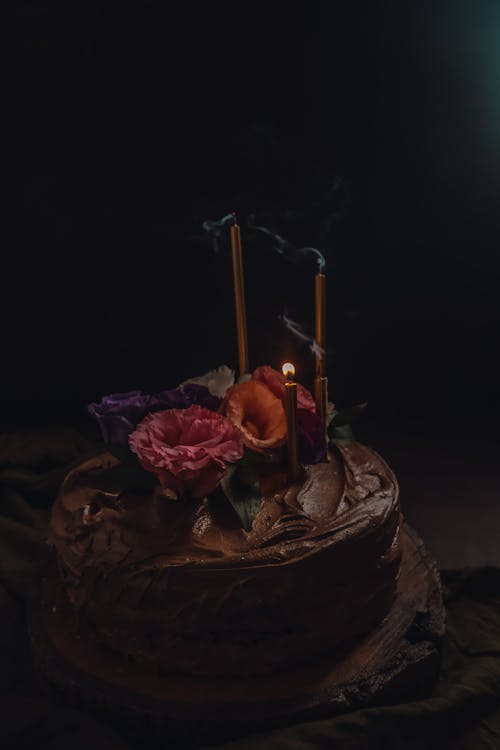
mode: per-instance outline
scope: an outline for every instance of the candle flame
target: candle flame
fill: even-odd
[[[282,371],[285,376],[285,377],[292,378],[295,374],[295,367],[292,363],[288,362],[285,362],[282,367]]]

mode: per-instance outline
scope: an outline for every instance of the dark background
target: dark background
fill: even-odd
[[[311,381],[312,361],[307,349],[294,342],[277,317],[284,310],[307,327],[313,326],[313,262],[290,264],[244,228],[249,213],[296,244],[318,245],[328,258],[328,347],[331,394],[340,407],[368,400],[367,424],[386,430],[447,431],[467,435],[496,431],[500,408],[498,399],[500,118],[500,8],[496,2],[383,3],[304,3],[296,10],[290,4],[145,2],[128,4],[29,2],[17,2],[19,39],[15,56],[16,173],[22,184],[18,215],[14,215],[16,243],[4,250],[1,414],[7,428],[52,424],[91,425],[85,406],[105,393],[135,389],[160,390],[224,362],[237,366],[230,257],[223,251],[215,254],[200,225],[237,208],[243,227],[251,367],[292,357],[305,384]]]

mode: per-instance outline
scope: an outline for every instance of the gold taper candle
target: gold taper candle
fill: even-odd
[[[316,411],[326,429],[326,423],[328,411],[328,377],[315,377],[315,395]]]
[[[283,373],[286,377],[285,388],[285,409],[287,425],[288,470],[288,477],[289,481],[296,481],[299,473],[298,454],[297,419],[297,385],[294,381],[295,369],[294,365],[290,363],[285,363],[282,368]]]
[[[231,240],[235,303],[238,353],[239,372],[240,376],[248,373],[248,353],[246,313],[244,287],[242,249],[240,228],[237,222],[236,214],[233,211],[233,223],[231,227]]]
[[[328,399],[326,369],[326,356],[325,352],[326,340],[326,277],[320,265],[318,271],[315,277],[315,340],[318,348],[316,353],[315,399],[317,412],[326,428],[326,423]]]
[[[316,352],[316,376],[325,377],[325,335],[326,313],[325,309],[326,293],[326,276],[319,267],[315,279],[315,339],[319,348]]]

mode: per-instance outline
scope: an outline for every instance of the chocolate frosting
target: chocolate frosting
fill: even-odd
[[[52,511],[49,541],[55,546],[64,588],[82,620],[105,644],[152,669],[209,675],[270,673],[320,655],[325,650],[368,630],[387,613],[394,597],[400,560],[399,537],[400,519],[397,482],[392,472],[375,452],[355,442],[333,448],[328,463],[307,467],[297,482],[290,485],[279,471],[261,481],[262,503],[251,530],[245,533],[227,499],[219,491],[201,501],[176,500],[160,488],[146,495],[124,489],[112,493],[99,489],[99,476],[120,461],[109,452],[80,465],[66,477]]]

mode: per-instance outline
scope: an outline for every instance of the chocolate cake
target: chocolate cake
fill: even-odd
[[[312,248],[319,265],[315,281],[316,338],[309,343],[316,360],[314,395],[294,379],[295,366],[287,361],[279,371],[266,364],[249,371],[240,235],[234,215],[227,215],[216,226],[230,222],[237,325],[239,377],[226,364],[154,395],[136,391],[109,394],[88,408],[98,421],[107,449],[73,469],[64,480],[52,510],[49,535],[57,564],[48,570],[31,615],[31,638],[35,658],[48,683],[74,704],[116,718],[134,730],[205,743],[209,739],[218,741],[255,729],[324,716],[428,688],[435,676],[444,621],[439,576],[417,536],[401,520],[397,479],[378,454],[354,440],[350,423],[364,410],[364,403],[339,412],[328,399],[325,346],[325,258]]]
[[[400,516],[397,479],[378,454],[357,442],[331,445],[327,462],[302,467],[298,481],[290,484],[283,469],[276,468],[260,479],[261,503],[251,528],[246,532],[219,487],[207,497],[182,501],[161,485],[147,492],[118,487],[103,489],[99,478],[121,460],[109,452],[81,464],[66,477],[53,508],[49,541],[54,545],[64,590],[79,619],[106,647],[152,672],[201,676],[268,675],[317,659],[339,644],[349,645],[356,636],[368,632],[387,615],[396,594],[400,560]]]

